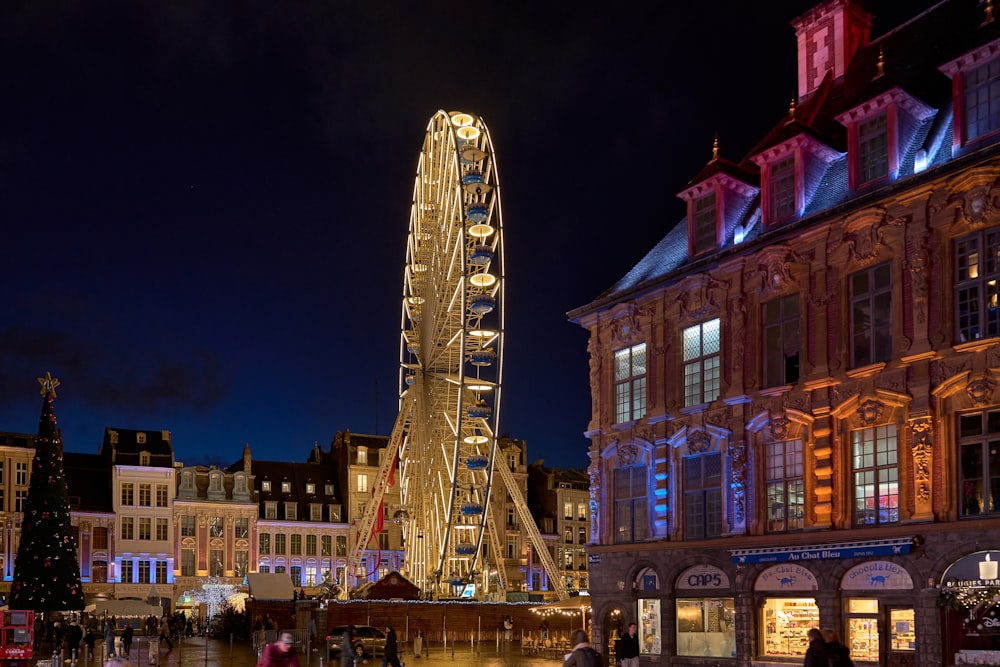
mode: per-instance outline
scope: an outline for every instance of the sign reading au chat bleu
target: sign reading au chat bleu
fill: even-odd
[[[891,539],[863,541],[820,545],[810,545],[740,549],[730,550],[733,562],[739,564],[781,562],[803,562],[817,560],[864,557],[905,554],[909,553],[913,541],[911,537]]]

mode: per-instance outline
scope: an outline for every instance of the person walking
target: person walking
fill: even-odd
[[[829,661],[830,667],[855,667],[850,655],[850,650],[845,645],[841,643],[838,634],[830,629],[821,629]]]
[[[269,644],[264,648],[260,659],[257,664],[257,667],[299,667],[299,664],[293,643],[293,636],[291,632],[286,631],[282,631],[276,641]]]
[[[126,658],[130,658],[130,650],[133,639],[134,630],[129,620],[127,620],[121,636],[123,654]]]
[[[115,635],[113,626],[111,625],[110,621],[106,620],[103,629],[103,636],[105,644],[106,653],[106,657],[109,658],[115,657],[116,654],[115,649]]]
[[[394,667],[402,667],[398,655],[398,645],[396,633],[392,625],[386,625],[386,636],[384,648],[384,655],[381,667],[386,667],[391,664]]]
[[[66,629],[65,637],[68,649],[68,654],[71,658],[79,653],[83,636],[83,630],[77,621],[73,620]]]
[[[590,645],[587,633],[583,630],[578,630],[574,633],[572,641],[574,645],[571,652],[566,658],[562,667],[601,667],[601,659],[599,655]]]
[[[159,642],[166,642],[169,650],[173,650],[173,643],[171,637],[171,632],[168,617],[165,615],[160,617],[159,628]]]
[[[87,626],[83,639],[84,644],[87,650],[87,654],[88,660],[93,660],[95,655],[96,636],[93,628]]]
[[[341,667],[354,667],[357,663],[359,657],[355,650],[353,641],[354,635],[354,625],[348,625],[343,634],[341,646]],[[362,663],[367,663],[365,659]]]
[[[809,641],[809,645],[804,658],[804,667],[830,667],[829,657],[824,639],[821,631],[816,628],[810,628],[807,634]]]
[[[626,633],[618,640],[617,653],[620,663],[622,667],[638,667],[638,659],[640,651],[637,633],[637,624],[634,622],[629,624]]]

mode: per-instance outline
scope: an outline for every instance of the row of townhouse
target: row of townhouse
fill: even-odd
[[[97,598],[130,598],[170,600],[170,608],[196,608],[191,592],[208,582],[244,587],[247,573],[289,573],[294,585],[308,595],[334,594],[342,585],[355,589],[395,571],[406,572],[401,525],[393,519],[401,508],[398,486],[389,489],[385,498],[385,520],[355,572],[347,572],[347,559],[354,534],[351,526],[368,501],[388,437],[338,432],[328,451],[315,444],[304,463],[253,460],[249,445],[245,446],[240,460],[227,467],[189,466],[175,460],[170,432],[107,428],[98,454],[64,452],[63,459],[83,585],[88,601]],[[32,435],[0,432],[0,595],[10,591],[21,515],[26,498],[34,449]],[[548,591],[547,575],[530,557],[531,548],[508,494],[506,502],[495,506],[504,518],[504,566],[508,591]],[[524,442],[505,438],[503,450],[521,484],[521,499],[528,494]],[[573,587],[586,585],[579,561],[574,561],[565,576],[572,578]],[[564,548],[553,533],[544,536],[553,558]]]

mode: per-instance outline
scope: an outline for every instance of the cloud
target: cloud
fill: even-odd
[[[216,356],[208,350],[176,348],[155,350],[143,342],[130,341],[131,348],[117,339],[103,339],[96,342],[70,333],[16,324],[0,330],[0,402],[13,403],[34,390],[34,379],[48,370],[61,380],[65,391],[72,391],[76,400],[96,411],[152,412],[165,409],[205,411],[219,404],[229,393],[222,366]]]

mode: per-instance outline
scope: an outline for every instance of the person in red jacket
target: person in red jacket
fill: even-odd
[[[286,631],[280,633],[278,640],[267,645],[263,651],[257,667],[299,667],[299,663],[293,645],[293,638],[292,633]]]

